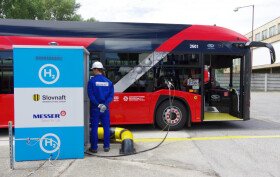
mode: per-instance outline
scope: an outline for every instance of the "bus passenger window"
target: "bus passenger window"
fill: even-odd
[[[199,54],[174,53],[170,53],[163,59],[154,67],[155,75],[155,86],[156,90],[163,89],[167,89],[166,80],[171,81],[174,86],[176,90],[180,90],[185,91],[196,93],[200,93],[201,89],[200,86],[200,82],[202,77],[200,65]]]
[[[13,73],[13,67],[12,52],[8,51],[10,52],[0,52],[0,92],[1,94],[5,93],[9,94],[13,93]]]
[[[123,92],[149,92],[154,91],[153,72],[153,70],[148,68],[146,69],[148,66],[141,64],[141,69],[146,72],[142,75],[138,77],[132,73],[130,72],[134,69],[140,66],[138,66],[141,62],[149,57],[149,53],[105,53],[105,60],[106,76],[115,84],[116,84],[122,79],[126,79],[128,84],[128,88]]]
[[[195,66],[199,66],[199,54],[181,54],[177,53],[179,54],[173,54],[173,60],[174,60],[176,65],[182,65],[180,66],[184,65]]]
[[[139,64],[139,53],[105,53],[105,65],[110,66],[135,66]]]

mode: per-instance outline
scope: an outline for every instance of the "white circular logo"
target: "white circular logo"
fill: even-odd
[[[216,46],[213,44],[207,44],[207,47],[210,48],[214,48]]]
[[[124,96],[123,99],[124,101],[128,101],[128,97],[126,96]]]
[[[48,153],[53,153],[59,150],[61,142],[60,143],[60,139],[56,134],[50,133],[46,133],[48,134],[43,135],[40,140],[40,147],[43,152]]]
[[[53,84],[58,81],[58,80],[60,76],[60,72],[59,70],[55,65],[51,64],[46,64],[42,66],[39,70],[38,75],[41,81],[46,84]]]

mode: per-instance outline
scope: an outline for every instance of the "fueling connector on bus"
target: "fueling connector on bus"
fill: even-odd
[[[172,88],[170,87],[174,87],[173,83],[171,81],[167,80],[165,80],[165,83],[170,90]]]

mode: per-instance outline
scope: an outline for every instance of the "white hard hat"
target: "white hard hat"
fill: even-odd
[[[104,69],[103,64],[101,62],[97,61],[93,63],[91,69],[97,68],[98,69]]]

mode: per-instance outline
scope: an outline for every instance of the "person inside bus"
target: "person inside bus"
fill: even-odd
[[[110,149],[110,118],[109,105],[112,100],[113,100],[114,94],[114,88],[112,82],[103,75],[104,68],[101,62],[97,61],[92,64],[92,69],[94,76],[89,80],[87,90],[88,88],[88,96],[90,100],[91,105],[90,110],[90,117],[91,129],[90,136],[91,148],[88,150],[93,153],[97,153],[98,147],[98,127],[100,121],[102,125],[104,130],[104,145],[103,147],[105,152],[108,152]]]
[[[185,88],[187,92],[192,92],[197,93],[199,90],[199,80],[196,75],[197,75],[195,69],[191,69],[188,74],[186,78],[184,80],[182,84]]]

